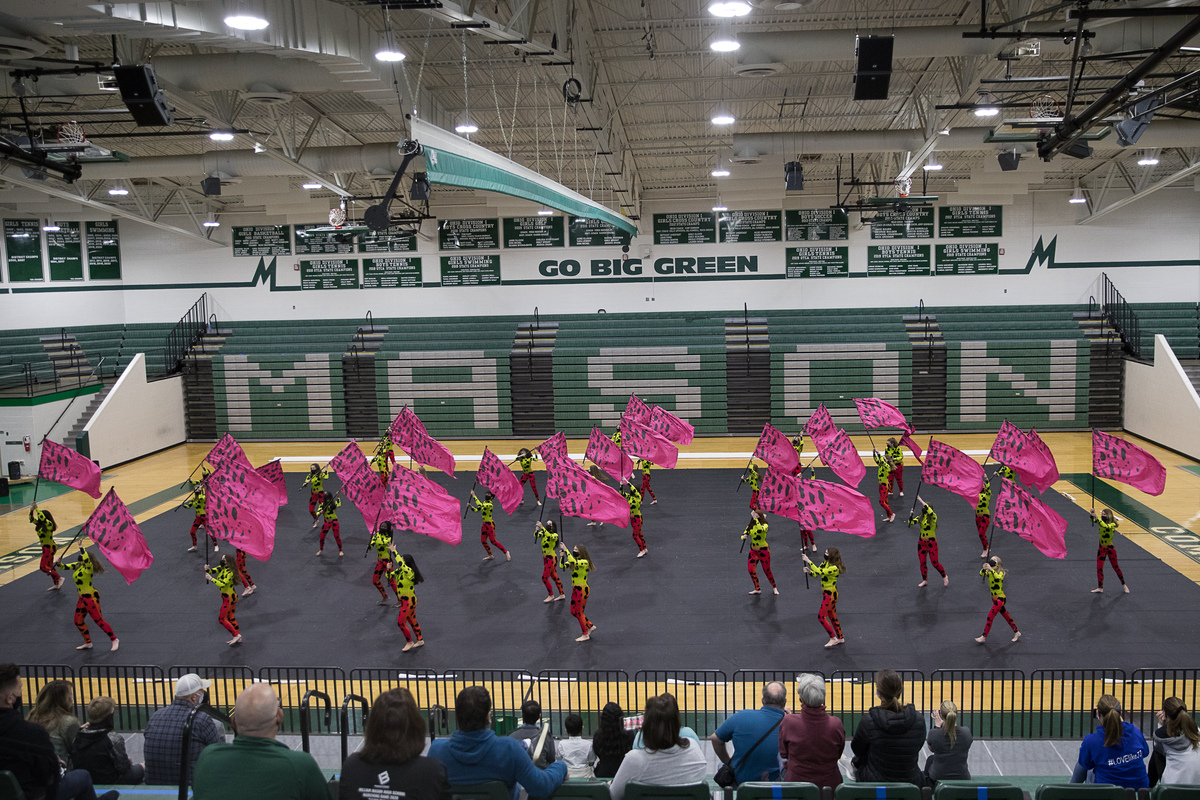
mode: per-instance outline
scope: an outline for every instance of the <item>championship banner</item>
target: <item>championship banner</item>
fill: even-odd
[[[111,488],[83,526],[84,533],[98,545],[100,550],[110,563],[127,581],[127,585],[132,584],[144,570],[152,565],[154,558],[139,527],[128,509],[116,494]]]
[[[38,471],[38,477],[81,490],[95,499],[100,499],[101,470],[94,462],[75,451],[46,438],[42,443],[41,458]]]

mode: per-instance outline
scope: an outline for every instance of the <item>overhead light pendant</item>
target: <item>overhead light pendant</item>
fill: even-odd
[[[718,204],[712,207],[712,211],[717,212],[723,212],[728,211],[728,207],[719,203],[721,202],[718,199]]]
[[[471,121],[466,111],[463,114],[455,129],[455,131],[462,134],[470,134],[478,132],[478,127]]]
[[[115,185],[107,191],[110,196],[125,196],[129,194],[129,190],[122,185]]]
[[[931,154],[928,159],[927,163],[922,167],[926,171],[939,171],[943,169],[943,165],[938,162],[935,156]]]
[[[729,52],[734,52],[740,49],[740,43],[733,34],[730,24],[727,20],[722,20],[718,25],[717,31],[713,38],[710,42],[709,46],[712,51],[724,53]]]
[[[224,142],[231,141],[235,138],[233,133],[229,131],[213,131],[209,134],[209,138],[214,141]]]
[[[1083,204],[1087,202],[1087,200],[1084,196],[1078,182],[1076,182],[1074,191],[1068,202],[1072,204]]]
[[[553,214],[553,210],[543,207],[538,210],[537,213],[540,216],[549,216]]]
[[[981,92],[979,98],[979,105],[975,106],[974,113],[976,117],[990,117],[997,116],[1000,110],[995,104],[994,99],[990,93],[985,92]]]
[[[202,226],[208,228],[220,227],[220,222],[216,220],[215,213],[209,212],[206,217],[206,219],[202,222]]]
[[[462,35],[462,59],[464,94],[464,110],[461,119],[455,128],[456,132],[466,135],[472,134],[478,131],[478,127],[470,120],[469,113],[469,91],[467,75],[467,60],[466,33],[464,28]]]
[[[711,119],[712,124],[721,126],[733,124],[736,119],[723,104],[714,113]]]
[[[720,17],[740,17],[748,15],[752,9],[751,4],[746,0],[716,0],[708,5],[708,10],[710,14]]]
[[[1139,159],[1137,163],[1140,166],[1154,166],[1158,165],[1159,161],[1154,151],[1145,151]]]
[[[729,170],[722,167],[718,167],[711,172],[711,175],[718,178],[727,177],[731,174]]]
[[[253,14],[241,11],[227,15],[224,19],[224,23],[228,26],[237,30],[252,31],[262,30],[269,26],[269,22],[266,19]]]
[[[323,188],[323,184],[316,182],[307,182],[302,184],[302,188],[308,190],[315,190]]]
[[[58,232],[62,229],[49,215],[42,227],[42,230],[48,232]]]
[[[405,53],[391,48],[385,48],[375,53],[375,58],[380,61],[387,62],[398,62],[403,61],[406,57]]]

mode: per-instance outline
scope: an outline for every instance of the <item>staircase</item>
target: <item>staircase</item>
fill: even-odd
[[[74,334],[64,331],[60,333],[40,336],[39,339],[54,370],[56,384],[68,389],[71,384],[82,385],[92,373],[93,368]]]
[[[916,314],[901,317],[912,349],[912,391],[913,425],[923,430],[945,430],[947,422],[947,355],[946,344],[935,315],[924,312],[923,308]]]
[[[90,401],[67,434],[62,437],[61,444],[76,450],[78,437],[82,434],[83,430],[90,421],[111,390],[113,385],[109,384],[92,396]]]
[[[725,346],[727,429],[732,434],[759,434],[771,417],[771,353],[767,318],[749,316],[724,319]]]
[[[559,326],[557,322],[542,322],[536,315],[534,322],[520,322],[513,338],[509,361],[513,436],[550,436],[556,431],[553,356]]]
[[[1184,371],[1191,383],[1198,393],[1200,393],[1200,361],[1194,362],[1182,363],[1181,365]]]
[[[374,441],[380,434],[379,406],[375,362],[389,326],[375,324],[372,318],[368,325],[358,328],[348,348],[342,355],[343,368],[342,372],[347,432],[351,438]]]
[[[1091,310],[1084,312],[1075,312],[1073,316],[1084,336],[1090,343],[1089,393],[1089,425],[1093,427],[1120,428],[1123,424],[1123,386],[1124,368],[1123,347],[1120,334],[1101,310]]]

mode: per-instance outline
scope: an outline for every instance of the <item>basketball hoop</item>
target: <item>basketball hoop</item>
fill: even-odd
[[[1061,116],[1061,109],[1057,100],[1051,94],[1041,94],[1032,101],[1029,108],[1030,117],[1033,119],[1056,118]]]
[[[910,177],[900,177],[895,180],[895,188],[898,197],[905,198],[910,194],[912,181]]]
[[[340,207],[337,207],[330,210],[328,219],[330,225],[336,228],[340,228],[345,224],[347,217],[346,210]]]
[[[57,142],[64,144],[83,144],[86,140],[86,135],[84,129],[75,121],[71,121],[59,126],[57,132]]]

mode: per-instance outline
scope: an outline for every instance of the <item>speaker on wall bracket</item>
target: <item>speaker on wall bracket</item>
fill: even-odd
[[[128,66],[120,65],[113,67],[113,74],[123,101],[138,126],[168,126],[173,124],[173,114],[164,94],[157,84],[153,68],[150,64]]]
[[[856,42],[856,70],[854,78],[854,100],[886,100],[888,96],[892,71],[892,61],[894,42],[894,36],[858,36]]]

